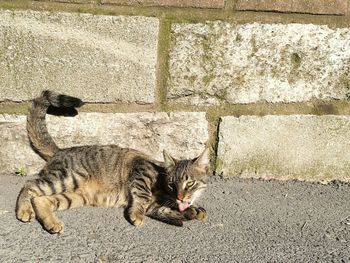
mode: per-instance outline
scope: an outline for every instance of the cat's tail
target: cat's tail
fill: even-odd
[[[49,106],[58,107],[64,107],[69,108],[82,106],[84,103],[79,99],[74,97],[58,94],[49,90],[45,90],[40,94],[42,95],[34,99],[33,104],[29,111],[27,118],[27,127],[28,135],[30,142],[32,146],[44,160],[48,161],[59,149],[59,148],[54,141],[48,132],[45,119],[46,113]]]

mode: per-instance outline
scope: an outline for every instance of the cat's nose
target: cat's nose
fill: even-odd
[[[183,199],[184,197],[182,192],[180,192],[179,194],[178,192],[177,198],[178,200],[183,201]]]

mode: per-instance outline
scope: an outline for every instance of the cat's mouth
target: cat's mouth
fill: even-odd
[[[179,211],[182,212],[186,210],[186,209],[190,207],[191,203],[189,202],[185,202],[178,200],[175,201],[177,202]]]

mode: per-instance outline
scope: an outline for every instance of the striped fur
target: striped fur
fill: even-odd
[[[183,226],[183,221],[194,219],[203,220],[206,216],[206,211],[202,208],[194,205],[194,201],[205,188],[207,184],[209,169],[209,152],[207,148],[198,158],[190,160],[176,160],[164,152],[164,162],[159,162],[140,152],[132,149],[119,147],[115,145],[94,145],[61,149],[57,146],[49,134],[46,127],[45,118],[48,107],[64,107],[68,108],[79,107],[84,104],[80,99],[48,91],[44,91],[39,98],[34,99],[33,105],[28,114],[27,123],[28,136],[33,147],[47,163],[39,173],[36,179],[27,181],[17,197],[16,215],[19,220],[27,222],[36,218],[49,233],[59,233],[63,231],[63,224],[56,216],[54,212],[87,205],[102,207],[125,207],[125,218],[134,225],[141,225],[144,221],[145,216],[167,223],[179,226]]]

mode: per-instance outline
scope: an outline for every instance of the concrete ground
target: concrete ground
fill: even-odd
[[[201,200],[210,215],[206,222],[187,222],[183,228],[169,226],[147,218],[145,226],[138,228],[132,226],[123,218],[122,210],[86,207],[74,210],[60,212],[59,216],[65,223],[65,232],[60,235],[51,235],[43,230],[37,222],[25,224],[16,220],[14,212],[16,197],[26,178],[7,175],[2,175],[0,187],[0,262],[212,262],[350,262],[350,185],[338,182],[327,185],[312,183],[290,181],[286,182],[237,179],[212,178],[208,190]]]

